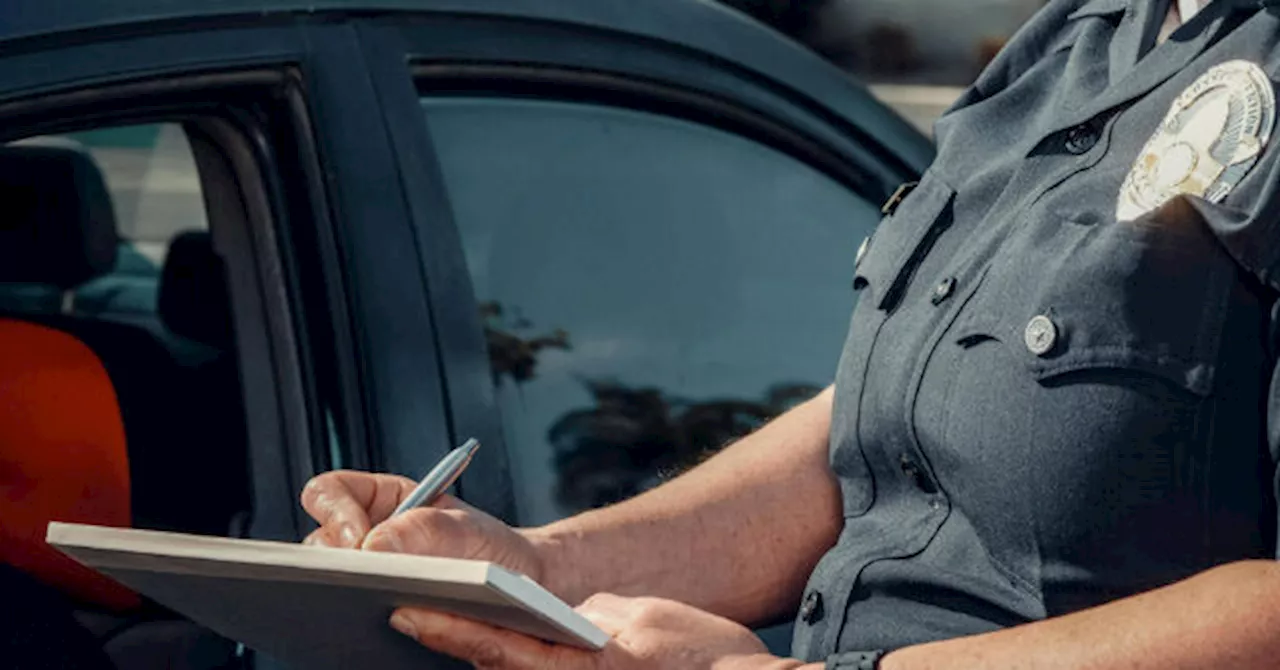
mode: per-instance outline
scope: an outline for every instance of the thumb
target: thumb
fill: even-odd
[[[425,646],[471,664],[479,670],[599,670],[595,655],[585,651],[541,641],[522,634],[459,617],[421,609],[406,608],[395,611],[389,623],[396,630]]]

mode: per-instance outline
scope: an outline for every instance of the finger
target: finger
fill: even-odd
[[[301,502],[305,510],[326,530],[325,537],[331,540],[331,546],[353,547],[358,546],[375,521],[386,518],[412,486],[412,481],[399,477],[347,471],[338,471],[324,474],[312,479],[302,492]]]
[[[458,509],[439,509],[430,507],[412,510],[379,524],[366,537],[361,548],[372,551],[416,554],[460,558],[474,558],[477,550],[474,524],[468,512]]]
[[[312,480],[304,490],[302,496],[303,507],[321,526],[321,533],[315,537],[317,542],[328,546],[347,547],[357,547],[371,526],[366,510],[357,497],[342,482],[335,479],[316,478]]]
[[[325,495],[342,498],[352,498],[375,523],[390,516],[398,504],[412,491],[416,484],[410,479],[394,475],[353,471],[334,471],[314,477],[303,490],[301,500],[304,507],[318,522],[325,523],[324,516],[328,508],[323,504]]]
[[[314,531],[303,540],[303,544],[313,546],[317,546],[333,548],[352,548],[348,540],[344,540],[341,534],[342,530],[334,526],[320,527]]]
[[[311,533],[301,542],[306,545],[317,546],[336,546],[335,540],[329,537],[328,531],[333,529],[321,527]]]
[[[584,651],[547,643],[518,633],[462,618],[425,610],[408,608],[398,610],[392,615],[390,623],[394,629],[414,639],[425,646],[471,664],[480,670],[589,670],[595,667],[595,660]]]

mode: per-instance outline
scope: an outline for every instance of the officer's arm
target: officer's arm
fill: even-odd
[[[881,665],[882,670],[934,670],[977,667],[986,670],[1166,670],[1217,668],[1236,670],[1274,670],[1280,658],[1280,562],[1260,561],[1239,563],[1221,567],[1169,587],[1071,615],[990,634],[907,648],[886,656]]]
[[[839,488],[828,467],[827,448],[832,409],[831,389],[800,406],[681,477],[625,503],[578,516],[535,531],[544,549],[551,589],[575,602],[599,592],[675,599],[738,621],[761,624],[793,612],[808,576],[822,554],[834,544],[841,527]]]

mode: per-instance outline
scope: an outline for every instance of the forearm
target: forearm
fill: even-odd
[[[555,592],[574,603],[598,592],[675,599],[738,621],[760,623],[790,611],[816,561],[835,542],[841,523],[839,488],[828,466],[827,449],[832,403],[831,389],[800,406],[686,474],[629,501],[526,532],[541,547],[547,572],[543,577]]]
[[[1082,612],[990,634],[907,648],[888,655],[882,663],[883,670],[934,670],[962,668],[997,670],[1200,670],[1204,668],[1229,668],[1233,670],[1273,670],[1280,658],[1280,564],[1268,561],[1241,563],[1221,567],[1172,586]]]

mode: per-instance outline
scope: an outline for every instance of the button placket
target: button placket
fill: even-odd
[[[840,625],[830,625],[818,638],[822,649],[834,654],[845,626],[850,624],[844,614],[853,598],[853,594],[867,566],[876,561],[918,553],[929,546],[949,517],[951,509],[947,495],[936,480],[930,478],[926,485],[933,489],[933,493],[926,493],[918,499],[923,510],[912,525],[915,530],[859,560],[860,567],[855,573],[835,580],[829,594],[831,611],[840,614]],[[935,325],[923,348],[927,353],[914,364],[905,408],[910,432],[909,441],[919,451],[919,440],[915,433],[914,417],[919,387],[932,354],[963,312],[965,306],[979,291],[989,271],[989,263],[978,264],[973,256],[951,265],[948,276],[956,277],[956,286],[952,288],[953,299],[940,309],[929,308],[930,319]],[[921,466],[909,453],[899,452],[899,467],[905,462],[911,464],[904,468],[904,475],[912,479],[912,484],[921,485],[912,473],[924,474]]]
[[[908,441],[895,450],[884,444],[863,457],[878,462],[873,468],[877,478],[910,476],[899,473],[899,459],[904,454],[912,456],[918,477],[887,483],[909,498],[910,517],[876,545],[849,549],[840,556],[827,555],[815,570],[811,586],[822,593],[824,616],[813,624],[797,626],[796,639],[801,648],[829,654],[835,651],[846,627],[854,624],[848,619],[850,604],[857,600],[858,585],[867,566],[877,562],[916,554],[929,545],[947,519],[950,509],[945,496],[935,478],[925,476],[927,457],[919,449],[913,426],[908,428]],[[934,282],[950,277],[956,281],[943,290],[951,293],[936,307],[929,303],[938,286],[927,282],[920,292],[921,300],[903,301],[901,310],[893,312],[882,311],[874,326],[861,324],[874,334],[858,352],[857,358],[863,362],[857,405],[865,415],[868,362],[889,341],[882,329],[890,319],[922,319],[931,323],[920,335],[915,361],[901,369],[904,400],[901,409],[907,417],[911,417],[923,366],[980,284],[987,271],[971,258],[967,262],[947,263],[945,272],[938,273],[938,267],[928,270]],[[846,533],[863,522],[875,503],[868,503],[872,506],[858,515],[846,516]],[[863,267],[884,250],[875,248],[877,240],[873,239]]]

